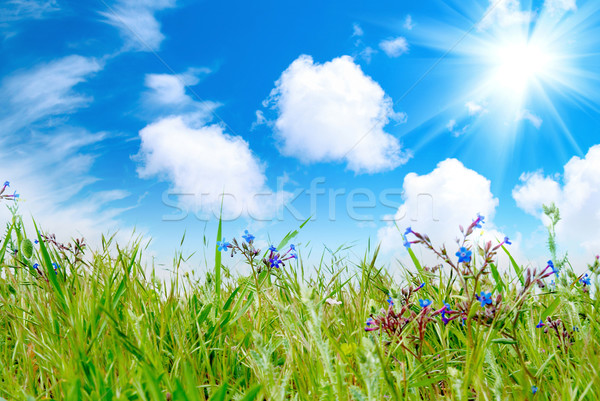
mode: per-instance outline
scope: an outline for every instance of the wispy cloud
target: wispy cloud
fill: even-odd
[[[364,35],[364,32],[360,25],[358,23],[354,23],[353,26],[353,32],[352,37],[359,37]]]
[[[55,12],[60,10],[57,0],[4,0],[0,8],[0,20],[4,23],[30,19],[42,19]]]
[[[543,122],[542,118],[541,118],[527,109],[526,109],[519,111],[518,115],[517,113],[516,121],[529,121],[536,129],[540,128]]]
[[[410,14],[406,16],[406,17],[403,25],[405,29],[410,30],[412,30],[413,29],[415,25],[411,15]]]
[[[102,69],[102,64],[95,59],[74,55],[69,56],[16,73],[4,79],[0,88],[0,126],[4,132],[15,132],[30,125],[44,120],[48,125],[47,117],[65,115],[88,105],[93,98],[74,89],[79,84],[86,81],[89,77]]]
[[[504,28],[513,25],[525,24],[530,23],[536,16],[535,12],[522,10],[520,0],[489,0],[490,4],[485,13],[485,16],[478,25],[479,30],[484,30],[490,27],[494,26],[498,28]]]
[[[569,11],[576,11],[577,9],[576,0],[545,0],[544,7],[551,13],[561,13]]]
[[[125,40],[125,46],[126,50],[146,51],[155,51],[159,49],[161,44],[165,37],[161,30],[161,26],[155,15],[159,11],[175,7],[175,0],[120,0],[113,6],[108,5],[108,11],[101,11],[100,14],[105,18],[105,22],[118,28],[122,36]]]

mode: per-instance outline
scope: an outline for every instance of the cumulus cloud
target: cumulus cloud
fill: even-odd
[[[219,213],[222,195],[225,194],[223,208],[229,218],[247,216],[259,219],[277,212],[277,200],[284,201],[283,194],[275,194],[267,187],[264,166],[250,149],[248,143],[238,136],[227,135],[221,125],[215,124],[194,128],[187,125],[181,115],[164,118],[147,126],[140,131],[141,146],[137,159],[141,161],[138,171],[141,178],[159,177],[167,180],[172,184],[173,194],[178,196],[181,203],[196,210]]]
[[[398,57],[404,54],[409,52],[409,46],[407,40],[403,37],[398,37],[396,38],[384,40],[379,43],[379,47],[390,57]]]
[[[577,9],[576,0],[545,0],[544,7],[552,13],[560,13],[568,11],[576,11]]]
[[[535,17],[535,12],[521,10],[521,5],[520,0],[489,0],[490,4],[484,15],[486,15],[479,24],[479,29],[483,30],[493,26],[497,28],[504,28],[510,26],[530,23]]]
[[[105,18],[105,22],[119,29],[121,35],[125,40],[125,45],[127,50],[148,51],[155,51],[159,49],[161,44],[165,37],[161,31],[161,26],[156,18],[155,14],[160,11],[175,6],[175,0],[120,0],[110,10],[99,13]]]
[[[277,110],[278,116],[274,124],[275,137],[279,140],[281,153],[287,156],[295,157],[306,163],[332,161],[345,161],[349,170],[370,173],[392,169],[406,162],[409,157],[402,150],[398,139],[382,129],[391,120],[402,122],[406,120],[406,114],[394,112],[392,101],[385,93],[378,83],[364,74],[360,67],[348,56],[343,56],[322,64],[314,63],[310,56],[303,55],[294,61],[282,74],[271,93],[267,103]]]
[[[91,97],[75,91],[74,87],[85,81],[91,76],[102,69],[102,65],[97,60],[76,55],[72,55],[14,74],[5,79],[0,87],[0,127],[5,131],[16,131],[48,117],[70,113],[89,104]]]
[[[562,219],[557,225],[556,230],[558,242],[563,245],[578,262],[588,261],[595,255],[600,253],[600,199],[600,145],[592,146],[584,158],[574,157],[566,163],[562,177],[548,177],[539,172],[524,174],[521,178],[521,184],[514,188],[513,197],[521,209],[545,222],[542,216],[542,205],[553,202],[558,206]]]
[[[516,121],[527,121],[531,123],[536,129],[540,128],[543,122],[543,120],[538,116],[530,111],[526,109],[522,110],[520,110],[517,114]]]
[[[275,193],[268,188],[264,172],[265,166],[252,152],[248,143],[239,136],[227,134],[223,125],[210,123],[212,117],[210,112],[218,107],[218,103],[208,102],[210,110],[199,110],[203,105],[186,94],[184,81],[181,77],[167,74],[151,74],[146,77],[146,84],[149,89],[145,94],[146,101],[161,104],[164,114],[140,131],[141,147],[135,159],[139,161],[138,173],[141,178],[150,178],[157,177],[171,183],[173,196],[178,196],[178,203],[188,208],[206,213],[214,212],[218,215],[222,201],[227,218],[235,218],[241,216],[261,219],[275,214],[279,205],[287,199],[287,194],[282,191]]]
[[[478,213],[486,217],[483,232],[479,231],[475,237],[482,241],[490,240],[495,244],[506,236],[494,226],[494,215],[499,202],[491,192],[489,180],[473,170],[467,168],[457,159],[448,159],[439,163],[435,169],[428,174],[420,175],[411,172],[405,176],[403,184],[403,202],[394,216],[390,216],[390,223],[378,231],[378,238],[383,252],[399,251],[403,249],[402,235],[409,225],[415,231],[429,235],[435,246],[445,244],[450,252],[456,248],[456,239],[460,237],[459,225],[467,226],[475,219]],[[440,263],[436,257],[426,252],[419,257],[423,262],[429,264]],[[517,240],[511,250],[516,258],[519,254]],[[423,250],[419,247],[415,247],[415,251],[419,253]]]

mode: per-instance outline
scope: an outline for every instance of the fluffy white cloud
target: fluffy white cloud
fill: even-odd
[[[494,227],[494,215],[499,202],[493,195],[490,189],[490,181],[473,170],[467,168],[457,159],[448,159],[439,163],[433,171],[424,175],[410,173],[405,176],[403,184],[403,203],[394,216],[389,216],[393,221],[378,231],[378,237],[383,252],[404,252],[402,235],[409,225],[415,231],[428,235],[436,247],[445,244],[449,252],[455,252],[457,247],[456,240],[461,236],[459,224],[466,228],[476,217],[478,213],[485,217],[484,232],[480,231],[473,237],[484,242],[490,240],[495,244],[506,236]],[[415,251],[423,262],[429,264],[441,263],[438,259],[420,246],[414,246]],[[517,241],[514,241],[510,251],[517,260],[521,259]],[[507,263],[503,256],[501,261],[506,268]]]
[[[196,210],[219,213],[222,195],[225,194],[223,207],[228,218],[243,216],[258,218],[277,214],[277,202],[285,200],[284,194],[275,194],[267,187],[263,165],[250,149],[248,144],[241,137],[227,135],[221,125],[216,124],[193,128],[187,125],[181,116],[172,116],[160,120],[147,126],[140,131],[141,144],[140,151],[137,157],[141,162],[138,172],[141,178],[160,177],[166,179],[173,184],[173,195],[178,195],[181,203]]]
[[[544,177],[541,173],[525,174],[521,177],[522,183],[513,190],[513,196],[520,208],[543,221],[541,206],[553,202],[558,206],[562,219],[556,227],[557,237],[559,242],[577,262],[589,261],[595,255],[600,253],[600,188],[600,145],[592,146],[584,158],[574,157],[565,165],[561,183],[558,178]]]
[[[274,125],[275,136],[281,143],[280,149],[283,155],[295,157],[306,163],[325,161],[345,161],[350,171],[370,173],[392,169],[406,162],[408,157],[402,150],[398,139],[384,131],[383,127],[391,120],[404,121],[407,117],[402,113],[394,113],[392,101],[375,81],[364,74],[360,67],[348,56],[343,56],[322,64],[316,64],[310,56],[303,55],[294,61],[281,75],[267,102],[279,112]]]
[[[520,0],[489,0],[490,4],[484,15],[486,15],[479,24],[479,29],[483,30],[489,27],[494,26],[498,28],[504,28],[513,25],[525,24],[530,22],[536,17],[534,12],[521,10],[521,5]]]
[[[576,0],[545,0],[544,7],[552,13],[571,11],[577,10]]]
[[[206,213],[219,213],[222,197],[224,210],[227,219],[241,216],[262,219],[276,214],[278,206],[286,200],[288,195],[282,191],[275,193],[266,186],[265,166],[252,152],[248,143],[239,136],[227,134],[223,125],[209,123],[212,118],[211,113],[219,105],[211,102],[197,102],[186,94],[185,77],[163,74],[154,74],[146,76],[146,84],[150,90],[145,93],[146,101],[160,106],[164,114],[140,131],[141,146],[136,159],[140,162],[138,173],[141,178],[159,177],[172,183],[172,195],[178,195],[179,205]],[[195,83],[193,73],[187,80]]]
[[[408,52],[409,48],[408,42],[407,42],[406,38],[402,37],[398,37],[392,39],[384,40],[379,43],[379,47],[390,57],[398,57]]]
[[[71,55],[10,76],[4,80],[0,89],[0,126],[2,130],[12,132],[49,117],[72,112],[79,108],[84,107],[91,101],[91,97],[74,91],[75,86],[87,80],[92,74],[101,70],[103,66],[97,60],[76,55]]]
[[[175,6],[175,0],[121,0],[114,6],[107,11],[99,12],[105,18],[105,22],[118,28],[122,36],[125,40],[127,49],[142,51],[155,51],[159,49],[162,42],[165,38],[161,31],[161,27],[155,16],[156,12]]]

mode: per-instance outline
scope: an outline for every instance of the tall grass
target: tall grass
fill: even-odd
[[[536,275],[516,265],[497,268],[493,262],[477,278],[476,245],[470,274],[457,272],[447,265],[437,270],[421,266],[416,257],[403,282],[394,282],[391,275],[377,264],[377,251],[353,265],[345,261],[332,265],[304,266],[301,258],[278,268],[252,268],[234,279],[221,275],[218,261],[212,280],[195,281],[189,275],[175,276],[167,283],[154,280],[141,263],[143,250],[139,241],[112,253],[113,239],[105,238],[99,251],[86,250],[82,240],[70,247],[45,233],[27,233],[15,208],[0,247],[0,397],[9,400],[57,399],[80,400],[331,400],[530,399],[591,400],[600,398],[600,325],[597,292],[586,290],[597,285],[595,271],[590,286],[584,286],[572,272],[562,271],[555,286],[535,287]],[[382,322],[405,306],[406,325],[386,332]],[[438,311],[445,301],[463,312],[444,325]],[[493,304],[481,308],[478,291],[493,292]],[[431,300],[433,305],[422,308],[418,300]],[[381,327],[364,323],[370,317]],[[558,318],[564,325],[554,330]],[[535,327],[543,319],[545,326]]]

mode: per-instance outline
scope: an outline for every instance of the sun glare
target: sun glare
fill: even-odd
[[[511,91],[524,92],[532,80],[541,78],[546,73],[549,67],[550,55],[539,47],[531,44],[512,44],[498,49],[498,64],[496,72],[496,78],[500,86]]]

